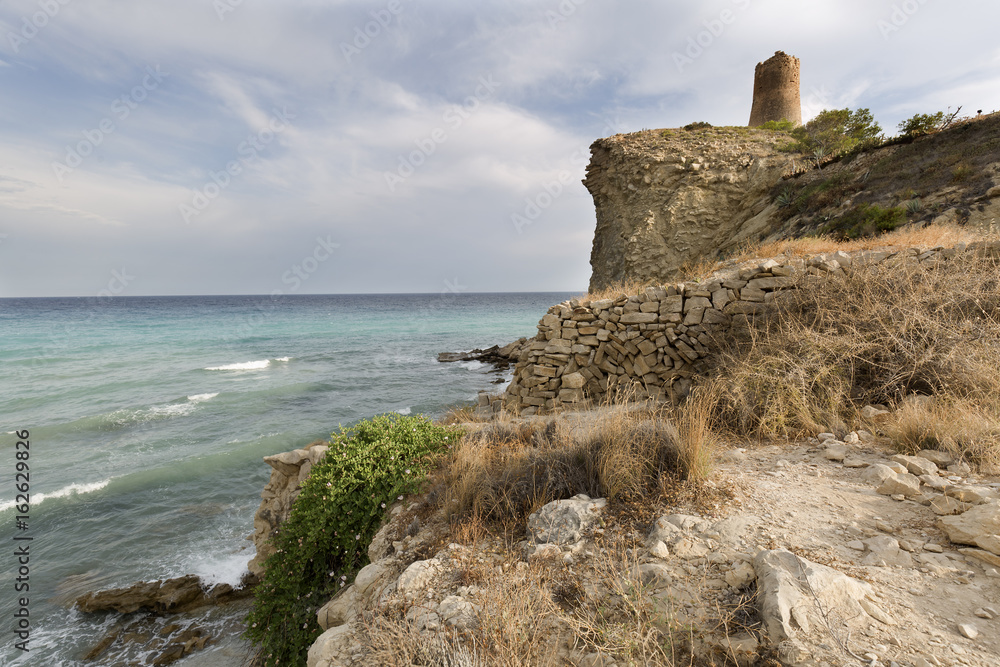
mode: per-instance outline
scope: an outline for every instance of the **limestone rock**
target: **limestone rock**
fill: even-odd
[[[537,544],[551,544],[566,545],[575,543],[583,539],[585,533],[600,522],[600,511],[608,504],[605,499],[592,500],[587,496],[581,494],[569,499],[550,502],[528,518],[528,538]]]
[[[913,563],[910,554],[900,548],[899,542],[894,538],[884,535],[880,535],[864,541],[870,552],[861,560],[864,565],[912,567]]]
[[[908,472],[918,477],[922,475],[932,475],[938,473],[938,467],[932,462],[919,456],[908,456],[899,454],[890,458],[894,462],[900,463],[906,466]]]
[[[469,601],[457,595],[446,596],[438,606],[436,612],[441,619],[447,624],[462,630],[470,629],[476,626],[478,622],[476,618],[478,607]]]
[[[862,418],[871,421],[878,423],[886,420],[890,415],[889,411],[885,410],[868,405],[863,407],[860,413]]]
[[[954,463],[954,458],[949,452],[938,450],[929,450],[925,449],[918,452],[916,455],[932,462],[939,467],[945,468],[953,463]]]
[[[960,501],[974,505],[982,504],[990,500],[998,497],[997,493],[991,488],[982,486],[962,485],[948,486],[944,491],[945,494]]]
[[[373,562],[362,568],[356,575],[353,587],[357,589],[358,593],[363,596],[368,595],[372,588],[390,573],[390,569],[389,565],[385,563]]]
[[[690,144],[699,138],[684,131],[666,136],[654,136],[649,133],[636,133],[599,139],[591,147],[592,155],[584,184],[595,199],[597,222],[591,255],[592,273],[590,290],[599,290],[613,283],[632,279],[663,282],[671,280],[685,262],[713,254],[723,246],[738,244],[740,239],[758,235],[777,222],[777,207],[771,204],[769,192],[791,166],[794,156],[777,150],[769,134],[752,132],[740,137],[738,152],[724,144],[718,147]],[[650,168],[638,181],[631,177],[638,161],[648,161]]]
[[[848,452],[846,445],[842,444],[837,444],[835,445],[828,445],[823,455],[826,459],[834,461],[843,462]]]
[[[895,474],[891,477],[886,478],[876,490],[878,494],[887,495],[894,495],[898,494],[906,496],[915,496],[920,494],[920,482],[918,478],[908,473],[906,474]]]
[[[958,629],[961,634],[968,639],[975,640],[980,634],[977,628],[973,624],[969,623],[963,623],[958,625]]]
[[[350,649],[353,639],[353,631],[349,625],[341,625],[327,630],[317,638],[307,652],[307,667],[341,667],[350,663]]]
[[[775,643],[794,638],[800,632],[809,633],[813,625],[822,626],[822,616],[836,613],[842,618],[855,618],[864,613],[858,601],[872,594],[871,586],[825,566],[810,562],[784,549],[759,552],[754,560],[754,569],[757,573],[759,602],[762,619],[770,640]]]
[[[868,483],[879,487],[884,481],[896,475],[895,471],[883,464],[875,464],[867,467],[862,475],[862,480]]]
[[[975,545],[1000,557],[1000,535],[993,534],[989,535],[979,535],[975,540]]]
[[[408,566],[399,577],[396,589],[408,599],[412,599],[416,596],[431,583],[433,579],[442,569],[442,564],[439,559],[434,558],[426,560],[417,561]]]
[[[947,496],[939,496],[931,501],[930,507],[934,513],[940,516],[945,516],[961,514],[973,506],[962,502]]]
[[[747,561],[742,561],[737,564],[735,568],[725,573],[724,577],[727,584],[734,589],[740,589],[747,585],[756,578],[756,573],[752,566]]]
[[[317,611],[317,619],[319,626],[325,630],[342,625],[349,622],[356,616],[362,596],[354,584],[341,591],[341,592]]]
[[[979,505],[957,516],[948,516],[938,519],[938,526],[947,534],[950,541],[959,544],[976,545],[977,537],[1000,534],[1000,502],[992,501],[986,504]]]

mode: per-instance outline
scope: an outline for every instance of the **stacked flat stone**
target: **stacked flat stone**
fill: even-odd
[[[749,318],[764,311],[782,290],[808,288],[810,282],[885,261],[918,262],[924,265],[946,260],[967,249],[961,244],[955,248],[907,249],[828,253],[806,258],[778,257],[723,269],[701,281],[649,287],[639,294],[604,300],[573,299],[551,307],[538,324],[538,333],[520,353],[512,381],[503,396],[503,408],[516,414],[534,415],[562,407],[602,401],[610,394],[620,393],[641,400],[681,401],[689,393],[693,379],[702,372],[715,336],[748,324]],[[1000,243],[969,244],[968,249],[1000,256]]]

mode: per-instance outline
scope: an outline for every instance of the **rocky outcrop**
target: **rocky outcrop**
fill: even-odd
[[[264,574],[262,564],[274,551],[269,540],[280,524],[286,520],[290,514],[293,503],[301,491],[301,484],[308,476],[312,466],[319,461],[329,448],[325,441],[316,441],[303,448],[270,456],[264,457],[264,461],[272,468],[271,478],[261,494],[262,500],[254,518],[254,533],[247,538],[255,542],[256,554],[248,564],[249,571],[258,578]]]
[[[844,158],[778,151],[777,146],[788,145],[793,139],[785,133],[735,127],[650,130],[600,139],[591,146],[592,156],[584,183],[593,196],[597,222],[591,256],[591,292],[619,282],[661,283],[676,279],[683,266],[722,256],[746,242],[797,237],[817,233],[851,237],[877,232],[868,214],[891,212],[894,222],[965,224],[984,227],[1000,225],[1000,162],[996,148],[1000,141],[1000,114],[994,113],[962,121],[940,132],[915,139],[898,139],[878,148]]]
[[[787,140],[781,133],[745,128],[714,128],[696,131],[674,130],[649,131],[600,139],[591,146],[592,156],[584,184],[594,198],[597,222],[591,257],[592,273],[589,290],[596,291],[622,281],[666,282],[675,279],[683,265],[717,253],[772,230],[775,207],[771,202],[770,191],[783,175],[792,172],[797,156],[777,151],[775,143]]]
[[[518,359],[520,353],[527,342],[527,338],[523,338],[501,347],[496,345],[486,349],[475,349],[468,352],[443,352],[438,354],[438,362],[445,362],[476,361],[493,365],[494,370],[505,370]]]
[[[249,586],[236,589],[228,584],[219,584],[206,588],[200,578],[194,575],[184,576],[160,581],[140,582],[127,587],[89,593],[78,598],[74,605],[81,611],[87,613],[110,611],[126,614],[142,611],[152,612],[158,614],[183,612],[205,606],[228,602],[249,595]]]

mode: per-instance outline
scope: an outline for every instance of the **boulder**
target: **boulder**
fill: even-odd
[[[937,474],[938,470],[937,465],[927,459],[917,456],[908,456],[899,454],[891,457],[891,460],[906,466],[908,472],[916,476]]]
[[[895,471],[883,464],[874,464],[867,468],[862,475],[862,480],[870,484],[877,486],[881,485],[885,480],[895,475]]]
[[[340,667],[347,664],[350,659],[350,648],[353,641],[353,632],[350,625],[346,624],[330,628],[320,635],[308,650],[306,667]]]
[[[892,477],[888,477],[876,489],[877,493],[884,495],[892,495],[915,496],[920,495],[920,480],[913,475],[907,473],[903,474],[894,473]]]
[[[937,450],[930,450],[926,449],[918,451],[917,456],[923,458],[932,462],[939,467],[945,468],[955,462],[954,456],[945,451]]]
[[[573,544],[583,539],[584,534],[600,522],[600,513],[607,504],[605,499],[592,500],[589,496],[580,494],[569,499],[550,502],[529,517],[527,526],[528,538],[536,544],[549,544],[566,545]]]
[[[362,600],[362,596],[355,585],[351,585],[342,591],[317,611],[317,621],[321,628],[325,630],[342,625],[349,622],[357,615],[359,604]]]
[[[824,618],[833,615],[847,619],[857,618],[866,614],[858,601],[873,593],[870,585],[852,578],[831,568],[808,561],[784,549],[760,551],[753,561],[758,583],[758,601],[763,622],[771,642],[776,644],[793,638],[801,632],[808,634],[813,626],[822,627]]]
[[[947,487],[944,491],[945,494],[960,501],[974,505],[982,504],[990,500],[998,497],[997,493],[991,488],[982,486],[961,485]]]
[[[439,559],[434,558],[426,560],[417,561],[408,566],[399,577],[396,589],[407,598],[412,600],[424,589],[429,586],[433,579],[442,570],[442,564]]]
[[[985,504],[979,505],[957,516],[946,516],[938,519],[937,524],[948,536],[949,540],[954,543],[961,544],[976,545],[976,540],[983,536],[1000,534],[1000,502],[994,500]]]

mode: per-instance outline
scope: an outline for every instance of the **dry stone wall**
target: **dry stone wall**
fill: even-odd
[[[895,248],[822,254],[808,258],[778,257],[721,269],[702,281],[649,287],[639,294],[599,300],[575,299],[553,306],[538,324],[538,334],[522,351],[511,382],[503,397],[503,408],[524,416],[599,401],[618,391],[633,392],[634,398],[679,401],[687,395],[694,379],[702,370],[715,336],[724,335],[766,308],[785,289],[806,289],[817,280],[855,270],[883,261],[920,262],[928,265],[954,257],[958,252],[973,251],[1000,254],[1000,242],[924,250]]]

